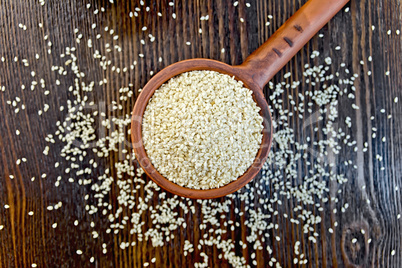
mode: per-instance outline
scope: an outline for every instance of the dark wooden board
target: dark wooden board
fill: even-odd
[[[65,181],[56,189],[54,184],[60,170],[54,168],[54,162],[64,162],[57,152],[61,145],[56,144],[46,157],[42,152],[46,145],[45,136],[56,131],[55,122],[65,117],[58,109],[70,96],[66,85],[47,85],[52,91],[50,99],[39,90],[30,91],[31,69],[47,81],[55,81],[55,72],[49,72],[51,66],[63,63],[59,56],[66,46],[74,46],[76,35],[73,30],[78,27],[85,38],[92,38],[100,51],[105,54],[105,43],[113,43],[112,36],[104,34],[103,28],[107,26],[114,29],[118,35],[122,52],[109,52],[115,66],[131,66],[134,60],[138,61],[137,67],[121,76],[100,70],[89,49],[78,54],[81,68],[92,80],[109,79],[103,91],[96,92],[97,98],[108,103],[119,87],[132,82],[137,90],[142,87],[150,77],[150,71],[156,71],[179,60],[202,57],[220,60],[230,64],[239,64],[260,45],[306,1],[298,0],[250,0],[251,7],[244,6],[247,1],[240,1],[238,8],[233,6],[233,1],[198,0],[194,1],[175,1],[174,7],[169,7],[168,1],[147,1],[151,12],[143,12],[139,18],[130,18],[128,14],[141,4],[134,1],[116,1],[115,5],[107,1],[46,1],[42,7],[39,1],[0,0],[0,58],[5,57],[5,62],[0,62],[0,225],[4,226],[0,233],[0,267],[30,267],[33,262],[40,267],[91,267],[89,256],[95,256],[96,267],[140,267],[153,256],[157,256],[156,267],[191,267],[199,258],[197,250],[185,258],[182,254],[184,239],[201,237],[205,231],[197,227],[199,211],[187,218],[188,226],[186,235],[175,232],[176,238],[163,248],[153,248],[150,243],[141,243],[127,250],[119,249],[119,241],[126,237],[108,235],[101,231],[98,239],[91,239],[91,220],[101,230],[105,230],[108,224],[103,217],[92,217],[85,212],[83,196],[91,190]],[[349,104],[344,106],[343,114],[352,117],[354,123],[353,136],[361,146],[366,140],[370,143],[369,152],[355,154],[358,169],[347,173],[349,181],[344,185],[338,198],[351,206],[345,213],[325,212],[320,234],[324,237],[315,244],[305,243],[303,250],[309,259],[308,267],[402,267],[402,220],[397,218],[397,214],[402,213],[401,189],[395,192],[395,187],[402,187],[402,106],[394,102],[395,96],[402,100],[402,34],[396,36],[396,30],[402,30],[402,3],[398,0],[354,0],[348,5],[350,12],[341,11],[322,31],[324,38],[315,37],[284,68],[272,81],[281,82],[284,73],[291,72],[293,77],[302,79],[303,66],[315,49],[325,56],[331,56],[335,66],[344,63],[351,72],[359,74],[356,84],[356,103],[361,105],[359,110],[353,110]],[[294,240],[302,236],[300,228],[287,224],[280,215],[276,220],[282,227],[278,233],[282,238],[281,242],[273,241],[276,249],[272,255],[286,267],[292,266],[292,251]],[[209,262],[210,267],[226,267],[229,263],[218,258],[219,250],[211,248]],[[142,45],[139,41],[146,36],[140,28],[146,24],[156,36],[155,42]],[[7,100],[14,100],[18,96],[26,107],[17,114]],[[64,206],[54,211],[48,211],[46,206],[62,201]],[[290,204],[278,208],[281,215],[292,212]],[[267,267],[266,254],[258,257],[260,267]],[[101,163],[99,168],[93,170],[93,174],[100,174],[109,163]],[[326,231],[336,221],[339,225],[332,236]],[[47,103],[50,110],[41,116],[36,112]],[[132,109],[135,97],[123,108],[126,113]],[[372,127],[376,127],[379,138],[372,139]],[[107,243],[108,253],[102,255],[102,243]],[[93,10],[105,7],[105,12],[94,15]],[[248,259],[249,250],[236,249]],[[352,245],[349,241],[352,236],[358,237],[358,243]],[[210,15],[209,21],[199,21],[200,16]],[[26,157],[27,162],[17,165],[16,160]],[[49,39],[52,43],[52,54],[47,53]],[[102,39],[96,40],[94,32],[102,33]],[[289,121],[297,126],[301,123],[294,118]],[[375,157],[378,153],[384,158],[380,163]],[[30,62],[29,68],[23,65],[24,58]],[[76,228],[72,223],[77,219],[81,222]],[[26,32],[19,27],[20,23],[27,26]],[[362,228],[368,231],[365,236],[359,233]],[[77,249],[83,249],[83,255],[76,255]],[[171,19],[173,10],[177,15],[177,20]],[[139,59],[138,53],[145,54],[145,59]],[[40,60],[35,59],[35,53],[40,53]],[[158,10],[165,15],[158,19]],[[272,21],[267,18],[268,14],[274,15]],[[90,29],[94,22],[97,26],[95,30]],[[264,26],[267,21],[271,21],[271,26]],[[339,44],[341,51],[333,49]],[[384,135],[388,142],[380,141]],[[38,28],[38,23],[43,23],[43,28]],[[57,228],[52,228],[52,224],[57,222]],[[20,90],[23,83],[27,89]],[[204,32],[198,35],[199,27]],[[16,136],[17,128],[22,133]],[[298,93],[289,91],[294,97]],[[368,236],[373,240],[367,244]],[[366,61],[370,55],[373,61]],[[1,92],[1,85],[7,90]],[[267,97],[271,91],[266,88]],[[33,217],[27,214],[33,210]]]

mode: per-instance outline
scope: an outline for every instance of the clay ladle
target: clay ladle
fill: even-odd
[[[221,197],[239,190],[258,174],[267,158],[271,146],[273,134],[272,117],[262,90],[267,83],[346,3],[350,0],[310,0],[303,6],[262,45],[247,58],[244,63],[238,66],[231,66],[218,61],[207,59],[195,59],[180,61],[165,68],[155,75],[146,85],[136,101],[133,112],[131,129],[132,141],[136,158],[147,175],[162,188],[172,193],[183,197],[205,199]],[[220,188],[205,190],[198,190],[182,187],[166,179],[155,169],[147,155],[142,142],[142,118],[148,102],[156,90],[164,83],[171,78],[185,72],[194,70],[211,70],[230,75],[243,82],[246,87],[252,90],[254,99],[261,109],[261,114],[264,119],[264,126],[262,143],[252,166],[241,176],[236,180]]]

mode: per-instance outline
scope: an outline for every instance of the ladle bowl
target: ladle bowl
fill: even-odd
[[[310,0],[302,7],[261,46],[248,57],[242,65],[232,66],[215,60],[205,59],[194,59],[177,62],[165,68],[156,74],[145,86],[136,101],[132,116],[131,133],[134,152],[139,163],[147,175],[162,188],[174,194],[189,198],[206,199],[222,197],[240,189],[250,181],[258,174],[266,160],[271,147],[273,135],[272,117],[267,103],[263,93],[263,88],[274,75],[310,40],[349,0]],[[156,169],[148,157],[142,141],[142,120],[148,102],[156,90],[168,80],[182,73],[196,70],[210,70],[234,76],[236,80],[242,81],[244,86],[252,90],[254,100],[261,109],[260,113],[263,118],[263,136],[261,145],[253,163],[244,174],[231,183],[215,189],[201,190],[192,189],[180,186],[162,176]]]

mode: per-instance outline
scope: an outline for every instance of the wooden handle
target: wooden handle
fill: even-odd
[[[312,38],[349,0],[310,0],[304,5],[289,19],[262,45],[249,56],[242,65],[238,66],[242,71],[246,71],[257,84],[262,88],[266,85],[271,78]]]

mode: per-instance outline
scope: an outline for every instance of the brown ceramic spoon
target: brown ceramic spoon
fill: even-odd
[[[238,66],[231,66],[218,61],[207,59],[194,59],[181,61],[166,67],[154,76],[146,85],[136,101],[132,117],[131,132],[135,155],[141,166],[147,175],[162,188],[174,194],[185,197],[205,199],[221,197],[239,190],[257,175],[265,162],[271,147],[273,132],[271,115],[262,90],[267,83],[349,0],[310,0],[303,6],[262,45],[247,58],[244,63]],[[241,176],[236,180],[220,188],[205,190],[198,190],[182,187],[163,177],[153,166],[147,155],[142,142],[142,118],[148,102],[156,90],[169,79],[182,73],[194,70],[211,70],[230,75],[243,82],[246,87],[253,91],[253,98],[261,109],[261,114],[264,119],[264,126],[262,143],[252,166]]]

